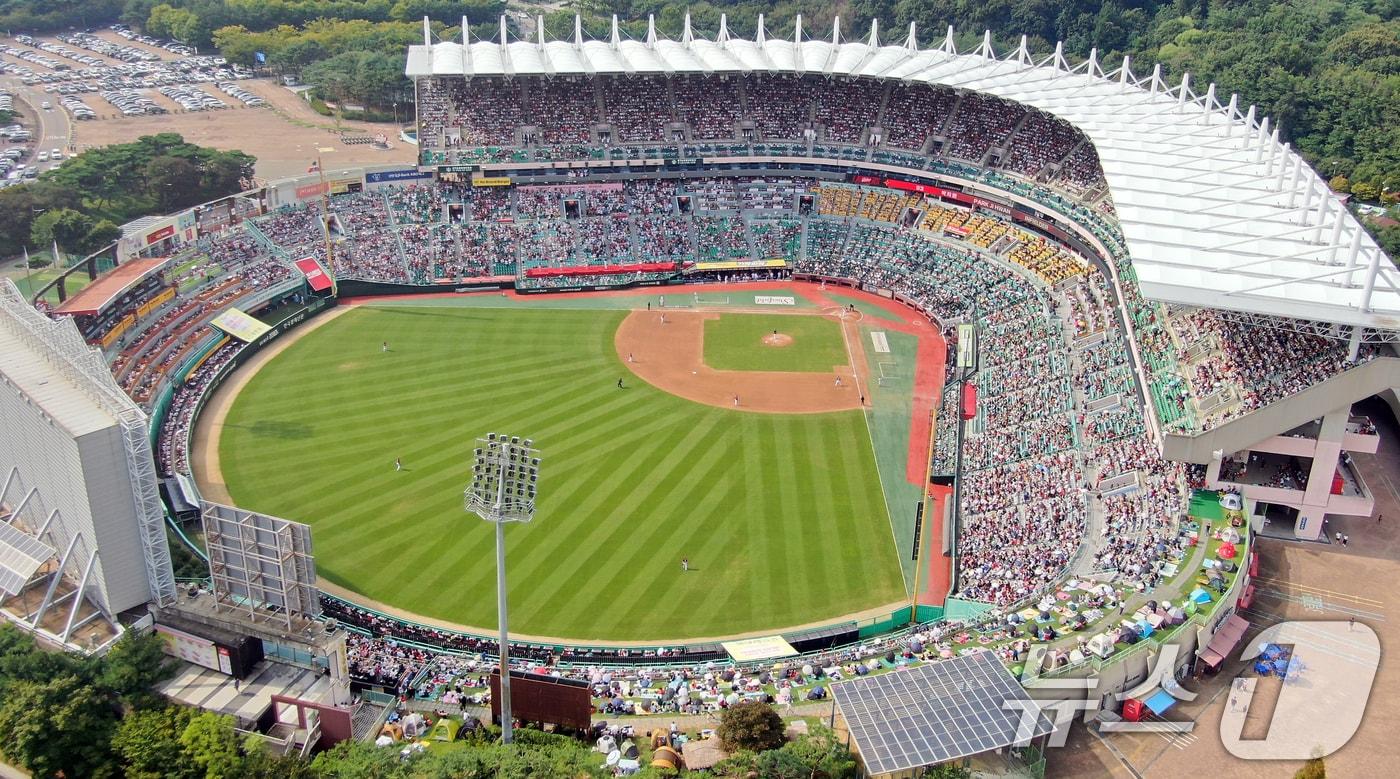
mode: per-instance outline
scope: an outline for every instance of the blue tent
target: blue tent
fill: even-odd
[[[1201,604],[1209,603],[1211,599],[1210,595],[1203,588],[1196,588],[1189,595],[1190,600],[1196,603]]]
[[[1178,701],[1166,691],[1160,689],[1142,703],[1155,714],[1159,716],[1165,712]]]

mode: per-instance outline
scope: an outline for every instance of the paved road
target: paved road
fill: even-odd
[[[40,86],[24,86],[17,77],[0,78],[0,87],[13,93],[17,97],[16,107],[24,117],[21,122],[33,132],[35,140],[32,147],[36,156],[39,151],[47,151],[57,148],[70,151],[71,120],[67,112],[58,105],[58,96],[46,93]],[[44,110],[40,107],[45,100],[54,105],[51,110]]]

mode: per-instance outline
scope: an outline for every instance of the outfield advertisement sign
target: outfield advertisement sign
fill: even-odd
[[[302,272],[308,283],[314,291],[321,292],[331,289],[332,285],[330,278],[318,260],[309,257],[296,260],[294,264],[297,269]]]
[[[228,334],[246,343],[251,343],[272,329],[269,325],[236,308],[231,308],[212,320],[210,324]]]
[[[723,642],[722,646],[736,662],[748,662],[797,656],[799,652],[787,641],[782,636],[770,636],[736,641]]]

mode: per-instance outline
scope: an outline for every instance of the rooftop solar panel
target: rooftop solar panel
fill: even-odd
[[[936,764],[1007,746],[1050,733],[1055,728],[1049,717],[1034,704],[1021,686],[993,654],[984,652],[834,685],[831,690],[870,774],[882,774]],[[1003,705],[1012,699],[1034,707],[1035,719],[1020,732],[1023,708]]]
[[[11,525],[0,522],[0,590],[11,595],[18,594],[37,569],[55,554],[54,550],[46,544],[28,535]]]

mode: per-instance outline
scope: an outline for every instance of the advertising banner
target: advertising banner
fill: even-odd
[[[979,197],[972,197],[971,200],[974,206],[990,210],[1005,215],[1010,215],[1011,211],[1010,207],[1002,203]]]
[[[470,180],[473,187],[502,187],[511,185],[512,179],[508,177],[474,177]]]
[[[330,278],[319,261],[313,258],[302,258],[293,262],[296,268],[301,271],[314,291],[320,292],[331,289],[332,285]]]
[[[722,646],[736,662],[746,662],[794,656],[799,654],[795,648],[781,636],[771,636],[737,641],[723,642]]]
[[[573,192],[591,192],[622,191],[624,187],[623,182],[613,182],[609,183],[568,184],[546,185],[527,185],[519,187],[519,191],[550,191]]]
[[[175,287],[169,287],[139,306],[136,311],[136,316],[139,318],[144,317],[148,314],[175,297],[176,291]]]
[[[212,320],[210,324],[228,334],[246,343],[250,343],[256,340],[271,329],[269,325],[236,308],[231,308]]]
[[[214,642],[161,624],[154,624],[154,630],[162,639],[164,651],[168,654],[199,666],[217,671],[222,670]]]
[[[366,173],[364,181],[368,184],[431,179],[433,175],[431,171],[420,171],[415,168],[404,169]]]
[[[117,322],[100,340],[100,345],[104,348],[108,347],[114,342],[127,330],[135,323],[136,317],[132,314],[128,314]]]
[[[175,232],[175,225],[171,224],[147,234],[145,238],[146,245],[152,244],[173,236]]]
[[[696,263],[691,269],[698,272],[709,271],[756,269],[783,268],[787,267],[787,261],[782,258],[768,258],[770,259],[700,262]]]

